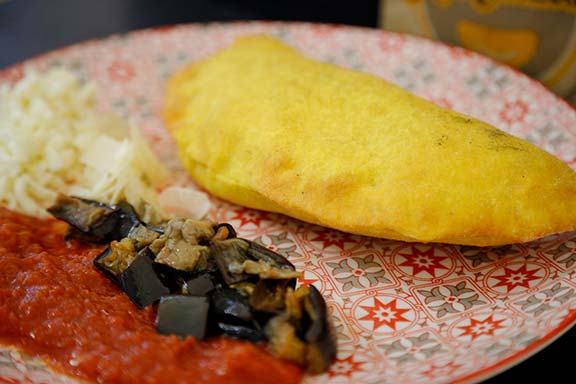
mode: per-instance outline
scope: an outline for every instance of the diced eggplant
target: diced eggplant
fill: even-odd
[[[205,220],[193,220],[176,218],[168,221],[164,227],[164,234],[153,241],[150,246],[151,250],[156,254],[155,262],[168,265],[175,269],[188,272],[199,272],[212,268],[209,246],[200,243],[207,243],[210,237],[214,235],[213,223]]]
[[[206,337],[207,325],[209,312],[210,302],[208,298],[204,296],[174,295],[163,296],[160,301],[156,321],[156,328],[159,333],[164,334],[173,334],[182,337],[192,336],[201,340]]]
[[[93,261],[96,267],[100,270],[115,283],[119,285],[119,278],[121,274],[133,261],[137,256],[137,252],[133,240],[125,238],[119,241],[112,241],[108,247],[98,256]]]
[[[296,330],[289,317],[284,315],[280,315],[273,318],[268,322],[265,328],[265,333],[268,340],[268,349],[276,356],[296,363],[300,365],[305,365],[306,355],[306,345],[297,335]]]
[[[171,294],[182,294],[182,287],[185,281],[191,277],[191,274],[181,271],[177,270],[166,265],[153,262],[153,267],[156,274],[161,282],[169,289]],[[152,258],[154,257],[152,252],[148,253]]]
[[[252,260],[246,260],[242,266],[242,271],[247,274],[252,275],[257,275],[261,279],[288,280],[291,287],[296,283],[296,279],[302,276],[301,272],[298,272],[294,270],[278,268],[268,263],[263,260],[256,261]]]
[[[191,244],[207,244],[211,238],[215,235],[214,227],[213,223],[207,220],[198,220],[186,219],[183,223],[181,229],[182,238],[186,241]]]
[[[94,266],[99,270],[109,279],[115,283],[115,284],[120,285],[120,280],[118,275],[106,266],[104,260],[112,255],[112,249],[108,246],[105,250],[98,255],[93,261]]]
[[[257,311],[280,314],[285,308],[285,301],[286,291],[288,280],[259,280],[256,284],[253,292],[250,298],[250,304],[253,309]]]
[[[152,260],[153,256],[148,248],[143,248],[134,260],[120,275],[120,284],[123,291],[133,302],[140,309],[157,302],[161,296],[169,294],[170,292],[169,288],[164,285],[156,273]]]
[[[285,311],[269,320],[265,327],[265,331],[269,341],[268,347],[276,356],[293,361],[303,366],[310,373],[318,373],[325,372],[336,357],[337,350],[335,334],[329,317],[326,304],[321,294],[313,285],[309,287],[299,287],[295,292],[289,287],[286,292]]]
[[[251,241],[247,250],[249,257],[261,263],[269,265],[275,269],[280,270],[275,278],[281,278],[280,275],[287,275],[287,273],[281,273],[281,271],[296,271],[295,266],[287,259],[281,255],[255,242]],[[296,284],[297,278],[289,278],[288,286],[295,288]]]
[[[182,285],[182,293],[189,295],[196,296],[205,296],[210,292],[215,289],[216,286],[214,282],[214,278],[209,274],[202,274],[185,280]]]
[[[231,224],[227,223],[220,223],[214,226],[214,228],[215,234],[212,239],[215,240],[223,240],[237,237],[237,234],[235,230]]]
[[[247,280],[251,277],[243,271],[243,264],[248,258],[246,251],[249,246],[248,242],[246,240],[235,238],[222,240],[215,240],[210,242],[210,251],[225,282],[230,285]]]
[[[253,259],[258,261],[262,261],[274,267],[281,269],[285,269],[289,270],[294,271],[296,270],[295,266],[287,259],[281,255],[255,242],[249,241],[249,246],[247,251],[249,256]]]
[[[158,263],[165,264],[175,269],[188,272],[194,272],[199,265],[207,265],[207,260],[209,256],[209,248],[203,245],[191,244],[182,239],[174,239],[168,238],[161,250],[157,254],[155,260]]]
[[[307,370],[312,373],[320,373],[326,371],[332,362],[335,360],[337,352],[336,339],[325,301],[320,293],[313,285],[309,285],[309,295],[305,297],[304,304],[304,309],[310,321],[310,324],[305,334],[305,340],[307,344]]]
[[[69,233],[70,237],[74,236],[75,232],[79,232],[85,235],[82,240],[90,239],[93,242],[104,243],[111,240],[110,234],[114,231],[120,218],[120,212],[118,208],[104,205],[84,199],[60,195],[54,205],[47,209],[50,214],[56,218],[64,221],[71,225],[76,231]]]
[[[75,197],[60,195],[54,205],[47,209],[53,216],[70,224],[73,229],[69,234],[69,237],[74,237],[80,240],[100,243],[104,243],[125,238],[133,228],[143,223],[140,219],[132,206],[125,202],[121,202],[117,205],[108,205],[92,200]]]
[[[235,289],[222,287],[213,290],[210,296],[215,319],[230,324],[251,324],[253,320],[253,317],[248,298],[244,296]]]
[[[128,234],[127,237],[135,241],[136,248],[141,249],[149,245],[161,235],[155,230],[149,228],[142,223],[137,224],[139,225],[134,226]]]
[[[230,324],[220,322],[216,325],[220,331],[226,335],[234,338],[254,342],[260,342],[266,340],[266,335],[262,330],[245,326],[240,325]]]
[[[117,225],[114,231],[111,235],[115,238],[122,238],[127,237],[132,230],[139,225],[144,223],[140,219],[133,206],[124,201],[122,201],[116,205],[120,211],[120,217]]]

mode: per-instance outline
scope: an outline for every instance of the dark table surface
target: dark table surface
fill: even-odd
[[[179,23],[244,20],[289,20],[336,23],[376,27],[378,23],[378,0],[337,1],[266,0],[187,0],[35,0],[0,0],[0,69],[35,55],[77,42],[146,27]],[[532,381],[543,377],[552,382],[576,382],[574,378],[570,379],[574,362],[576,342],[576,329],[573,328],[548,347],[521,363],[483,382],[489,384],[513,383],[528,379]]]

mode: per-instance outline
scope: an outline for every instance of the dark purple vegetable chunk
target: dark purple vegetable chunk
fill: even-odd
[[[243,263],[249,259],[246,253],[249,245],[245,240],[234,238],[230,239],[212,241],[210,244],[210,251],[225,282],[229,285],[241,282],[249,279],[249,275],[243,272]]]
[[[182,292],[188,295],[199,296],[204,296],[211,292],[216,286],[214,282],[214,278],[209,274],[202,274],[202,275],[194,277],[187,279],[185,279],[182,285]]]
[[[231,324],[251,324],[253,320],[253,317],[248,298],[244,296],[236,290],[231,288],[217,288],[210,294],[213,311],[216,318],[224,322]]]
[[[215,225],[214,229],[216,233],[215,239],[220,240],[233,238],[237,237],[237,234],[233,226],[228,223],[220,223]]]
[[[294,271],[296,270],[295,266],[287,259],[279,254],[253,241],[248,242],[249,244],[247,251],[246,251],[249,257],[257,261],[262,261],[276,268],[280,269],[284,269]]]
[[[170,290],[162,282],[157,275],[152,262],[153,255],[149,249],[146,248],[139,252],[137,256],[128,267],[124,270],[120,276],[120,285],[125,294],[130,298],[137,307],[141,309],[158,301],[162,296],[170,293]]]
[[[140,219],[138,215],[132,206],[126,202],[122,201],[116,206],[119,211],[118,217],[119,216],[117,224],[110,236],[111,236],[115,239],[121,239],[128,236],[131,231],[140,224],[144,224]]]
[[[258,281],[250,298],[250,304],[254,310],[264,312],[280,314],[285,308],[285,297],[286,289],[289,283],[289,280],[275,280],[270,279],[266,280],[262,280]]]
[[[120,286],[120,276],[113,271],[105,264],[104,260],[111,255],[112,251],[110,247],[106,247],[106,249],[97,256],[93,261],[94,266],[99,270],[109,279],[116,284]]]
[[[229,324],[221,322],[217,324],[218,329],[227,336],[242,340],[253,342],[260,342],[266,340],[266,336],[264,332],[260,329],[239,325],[233,324]]]
[[[56,218],[65,221],[71,225],[71,229],[69,233],[69,237],[78,239],[82,241],[100,243],[105,243],[127,237],[132,230],[139,225],[145,225],[140,219],[132,206],[125,202],[121,202],[116,205],[108,205],[92,200],[75,197],[60,195],[54,205],[47,209],[49,213]],[[158,228],[150,227],[152,231],[160,231]]]
[[[77,234],[84,237],[82,240],[92,239],[90,241],[102,243],[108,242],[112,239],[111,235],[118,224],[120,217],[120,212],[118,208],[101,204],[84,199],[60,195],[54,205],[48,208],[48,212],[56,218],[63,220],[70,224],[74,230],[70,235]]]
[[[203,296],[177,295],[171,295],[169,296],[163,296],[160,301],[156,321],[156,328],[159,333],[164,334],[173,334],[182,337],[192,336],[201,340],[206,337],[207,326],[209,310],[209,299]]]
[[[336,340],[329,316],[326,304],[320,292],[313,286],[313,285],[309,285],[309,295],[304,304],[304,308],[307,313],[310,323],[304,338],[308,345],[309,353],[308,352],[309,359],[308,363],[311,371],[319,373],[326,371],[330,365],[336,358],[337,351]]]

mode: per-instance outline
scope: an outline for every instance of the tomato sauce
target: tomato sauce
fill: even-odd
[[[122,292],[92,266],[92,261],[102,248],[65,240],[66,224],[53,220],[42,220],[25,216],[0,208],[0,342],[14,346],[31,355],[40,357],[51,367],[66,374],[99,383],[277,383],[295,383],[300,381],[302,374],[299,368],[275,358],[258,345],[222,337],[209,341],[198,341],[192,338],[181,339],[177,337],[158,334],[154,327],[154,314],[151,307],[139,311]]]

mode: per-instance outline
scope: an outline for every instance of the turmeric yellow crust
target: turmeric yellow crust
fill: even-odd
[[[175,139],[185,168],[206,190],[223,199],[248,207],[281,213],[309,222],[357,234],[409,241],[434,242],[484,246],[523,242],[576,228],[576,173],[560,160],[524,140],[518,139],[476,119],[439,107],[377,77],[308,59],[289,47],[269,37],[253,36],[239,39],[230,47],[201,62],[193,64],[174,74],[169,80],[163,114],[167,127]]]

